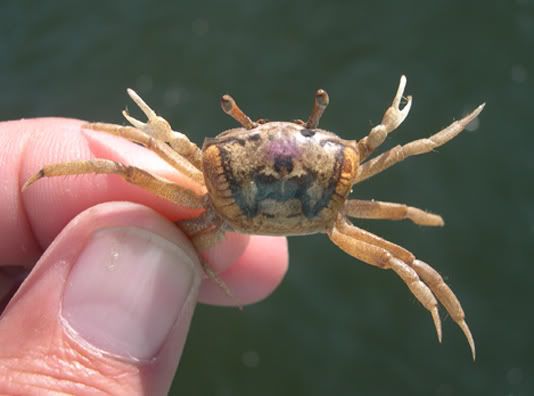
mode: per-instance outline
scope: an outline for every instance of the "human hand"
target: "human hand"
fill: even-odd
[[[210,280],[203,280],[198,256],[187,238],[172,222],[194,216],[194,211],[178,207],[134,186],[113,175],[91,175],[45,178],[21,193],[20,188],[26,179],[45,164],[100,157],[138,166],[182,184],[191,183],[151,152],[124,140],[98,132],[81,130],[81,121],[65,119],[35,119],[0,123],[0,298],[7,300],[22,271],[31,271],[5,309],[0,318],[0,393],[21,394],[59,393],[78,394],[166,394],[176,370],[197,301],[221,305],[249,304],[265,298],[280,282],[287,268],[287,250],[284,238],[229,234],[223,242],[202,255],[235,295],[231,298]]]

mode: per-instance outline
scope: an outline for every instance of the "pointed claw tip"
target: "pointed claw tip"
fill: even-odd
[[[23,192],[32,184],[29,179],[28,182],[27,180],[21,188],[21,192]]]
[[[458,326],[460,327],[466,338],[468,342],[472,355],[473,361],[475,361],[476,357],[476,349],[474,339],[468,326],[464,319],[463,321],[458,322]]]
[[[433,309],[431,312],[432,317],[434,322],[436,333],[438,340],[439,343],[443,342],[442,341],[442,332],[441,321],[439,315],[439,313],[437,309]]]
[[[21,189],[22,192],[24,192],[28,187],[41,178],[44,177],[44,171],[42,168],[40,171],[29,178],[24,184]]]
[[[485,107],[486,103],[485,102],[481,104],[472,111],[471,115],[474,119],[475,118],[482,112]]]

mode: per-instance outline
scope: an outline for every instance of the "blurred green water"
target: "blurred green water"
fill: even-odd
[[[292,238],[290,242],[291,268],[285,281],[270,299],[242,311],[199,306],[173,390],[176,394],[245,395],[529,395],[534,394],[534,321],[532,315],[534,258],[534,132],[534,1],[364,2],[162,2],[158,5],[141,1],[97,3],[0,1],[0,119],[56,115],[122,123],[120,111],[128,102],[124,89],[133,86],[178,129],[185,131],[197,142],[235,124],[219,110],[218,97],[229,91],[254,118],[287,119],[306,117],[315,88],[326,88],[332,100],[321,125],[347,138],[363,136],[380,118],[403,72],[408,76],[407,93],[415,96],[412,114],[386,146],[429,135],[485,100],[488,104],[475,131],[468,132],[435,153],[409,161],[354,189],[358,197],[405,202],[443,214],[448,225],[442,229],[425,229],[406,223],[361,223],[366,228],[403,245],[440,270],[462,300],[478,347],[478,361],[473,365],[464,338],[449,318],[444,321],[444,345],[437,344],[430,318],[394,275],[358,263],[334,248],[325,237]]]

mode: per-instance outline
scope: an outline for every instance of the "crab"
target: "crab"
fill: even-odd
[[[430,152],[457,136],[485,108],[483,103],[470,113],[429,137],[396,146],[373,158],[368,158],[406,118],[412,105],[412,97],[408,96],[401,106],[407,78],[402,76],[392,103],[385,112],[381,122],[360,140],[345,140],[333,133],[319,128],[319,121],[329,102],[329,95],[323,90],[316,90],[312,111],[307,121],[297,120],[291,122],[259,120],[254,122],[239,107],[230,95],[221,97],[221,109],[242,125],[205,140],[202,149],[189,140],[185,134],[174,131],[166,120],[155,113],[134,90],[128,89],[128,94],[149,119],[145,124],[122,111],[130,126],[101,123],[88,123],[84,127],[118,136],[141,145],[154,152],[166,162],[201,186],[199,193],[141,169],[105,159],[98,159],[46,165],[25,182],[23,190],[43,177],[85,174],[117,174],[129,182],[183,207],[204,209],[199,216],[178,224],[200,252],[211,247],[229,231],[253,234],[286,236],[325,233],[335,245],[351,256],[368,264],[395,272],[419,301],[431,314],[439,342],[443,336],[438,308],[439,302],[463,331],[475,360],[475,344],[459,300],[437,271],[404,248],[356,226],[348,218],[399,220],[406,219],[423,226],[444,226],[442,216],[403,204],[370,200],[349,199],[353,186],[412,156]],[[206,274],[229,294],[228,288],[207,265],[203,264]]]

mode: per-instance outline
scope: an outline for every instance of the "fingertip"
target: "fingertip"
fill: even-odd
[[[200,255],[205,262],[209,264],[211,269],[218,273],[223,273],[233,264],[237,261],[247,248],[250,241],[250,237],[249,235],[232,232],[228,232],[224,235],[224,239],[212,247],[200,253]]]
[[[202,283],[199,295],[199,301],[208,304],[229,306],[253,304],[264,299],[270,295],[281,282],[288,268],[288,258],[287,239],[283,237],[263,236],[251,236],[243,252],[228,269],[219,275],[231,291],[232,296],[226,295],[224,291],[213,282],[207,279]]]

